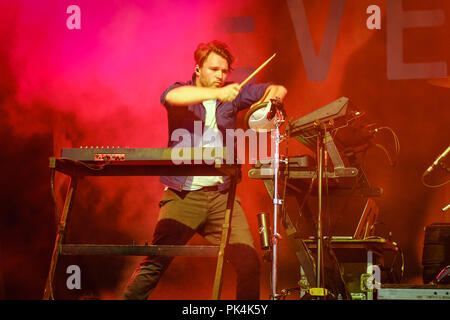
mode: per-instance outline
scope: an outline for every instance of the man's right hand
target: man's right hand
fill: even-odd
[[[218,99],[224,102],[234,100],[237,96],[239,94],[240,90],[239,84],[235,83],[228,85],[221,88],[220,89]]]

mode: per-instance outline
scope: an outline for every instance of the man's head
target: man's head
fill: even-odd
[[[196,64],[195,68],[196,80],[196,85],[204,87],[219,87],[223,86],[229,73],[232,69],[231,68],[234,58],[230,52],[228,46],[224,43],[216,40],[211,42],[199,44],[194,54]]]

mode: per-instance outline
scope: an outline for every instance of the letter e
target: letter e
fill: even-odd
[[[445,15],[443,10],[429,10],[403,11],[402,4],[402,0],[391,0],[387,2],[387,75],[389,80],[404,79],[419,79],[442,78],[447,76],[447,63],[444,61],[416,63],[405,63],[403,59],[404,54],[403,39],[403,30],[407,28],[416,28],[433,27],[443,25],[445,21]],[[426,43],[420,44],[426,46]]]

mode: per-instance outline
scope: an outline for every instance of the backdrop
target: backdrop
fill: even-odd
[[[0,216],[0,299],[41,299],[56,233],[54,208],[50,192],[49,156],[58,156],[62,147],[98,146],[165,147],[167,143],[167,114],[158,101],[163,90],[174,82],[189,80],[194,68],[193,53],[198,43],[216,39],[227,42],[236,56],[232,80],[241,81],[273,53],[278,55],[253,81],[283,84],[288,90],[285,106],[289,118],[295,120],[343,96],[366,113],[370,121],[392,129],[398,136],[401,148],[398,158],[394,156],[394,145],[390,133],[380,133],[379,138],[397,164],[391,167],[386,154],[379,148],[371,148],[366,155],[366,171],[370,184],[384,188],[384,195],[376,199],[380,209],[378,234],[396,241],[403,250],[405,258],[404,283],[421,283],[421,254],[425,226],[437,222],[450,222],[449,214],[439,210],[449,203],[449,187],[427,189],[421,182],[422,173],[449,144],[448,128],[450,88],[433,84],[432,78],[448,84],[450,2],[445,0],[284,0],[202,1],[130,1],[0,0],[0,137],[3,150],[2,196]],[[151,240],[163,187],[156,177],[82,179],[77,192],[66,241],[77,243],[141,244]],[[90,296],[106,299],[118,299],[141,257],[65,257],[60,258],[55,283],[58,298],[75,299]],[[210,299],[212,291],[216,259],[177,257],[152,295],[152,299]],[[257,213],[273,211],[264,183],[246,177],[251,165],[245,164],[238,192],[258,247]],[[333,225],[335,234],[350,235],[355,229],[361,211],[355,206],[333,207],[330,200],[326,227]],[[279,288],[296,287],[300,265],[284,236],[280,243]],[[73,263],[81,268],[82,289],[68,290],[66,268]],[[226,265],[222,298],[233,299],[235,285],[233,269]],[[262,298],[268,299],[270,291],[270,264],[262,262]],[[67,178],[56,174],[56,191],[59,207],[66,191]],[[289,156],[310,152],[292,138],[289,142]],[[433,183],[440,183],[448,179],[444,172],[435,171]],[[190,244],[205,244],[202,238],[194,237]],[[239,126],[243,126],[244,113],[239,115]]]

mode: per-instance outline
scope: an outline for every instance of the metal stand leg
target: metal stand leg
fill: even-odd
[[[319,288],[323,288],[323,268],[324,270],[323,261],[323,244],[322,221],[322,195],[323,161],[323,146],[321,136],[317,140],[318,167],[318,210],[317,233],[317,261],[316,268],[317,266],[316,275],[316,283]]]
[[[46,282],[43,298],[45,300],[54,300],[53,287],[53,280],[56,267],[61,250],[62,245],[66,231],[67,222],[71,208],[73,198],[77,183],[77,179],[71,176],[63,209],[57,229],[57,234],[53,251],[51,260],[49,273]]]
[[[217,263],[213,291],[212,300],[216,300],[220,299],[220,297],[222,286],[223,271],[224,259],[225,250],[228,244],[231,227],[231,223],[235,197],[237,180],[237,174],[238,168],[236,168],[236,173],[231,179],[231,183],[228,195],[227,201],[227,205],[223,227],[222,232],[222,236],[219,248],[218,258]]]
[[[324,139],[326,135],[319,132],[317,139],[317,145],[318,179],[318,208],[317,231],[317,244],[316,279],[316,288],[311,288],[309,291],[311,295],[317,299],[326,299],[327,295],[327,289],[325,288],[324,269],[324,239],[322,225],[322,193],[323,189],[322,184],[324,173],[324,154],[326,155]],[[326,162],[326,156],[325,159]]]
[[[278,253],[278,240],[280,239],[280,235],[278,232],[278,206],[281,202],[278,197],[278,177],[280,157],[279,152],[279,146],[281,138],[280,136],[279,127],[277,126],[275,130],[275,143],[274,162],[273,160],[274,168],[274,187],[273,202],[274,206],[273,225],[272,248],[273,257],[272,258],[272,300],[278,299],[279,295],[277,292],[277,275]]]

